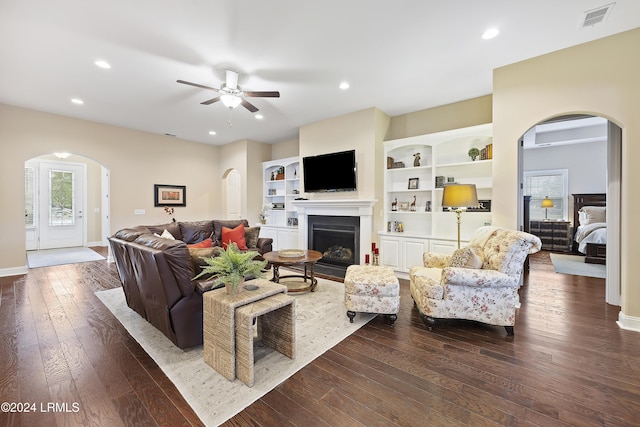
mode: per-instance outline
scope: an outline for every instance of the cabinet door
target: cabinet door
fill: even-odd
[[[278,229],[274,227],[262,226],[261,227],[259,237],[264,238],[269,238],[273,239],[272,248],[272,250],[277,251],[278,249]]]
[[[416,266],[423,266],[423,253],[428,250],[428,241],[424,240],[404,240],[404,270],[408,271],[411,267]]]
[[[445,254],[452,254],[457,248],[457,242],[450,241],[446,240],[430,240],[430,252]]]
[[[278,240],[279,250],[288,249],[294,249],[298,248],[298,234],[297,230],[293,230],[281,228],[277,232],[278,236]]]
[[[401,269],[401,246],[400,241],[401,240],[387,237],[380,237],[380,259],[379,261],[380,265],[391,267],[395,269]]]

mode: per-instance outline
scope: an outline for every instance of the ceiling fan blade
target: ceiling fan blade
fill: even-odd
[[[217,97],[200,103],[203,105],[209,105],[214,103],[218,101],[220,101],[220,97]]]
[[[242,105],[251,112],[253,113],[258,111],[259,109],[252,104],[247,101],[248,100],[242,99],[241,101],[241,105]]]
[[[212,90],[217,92],[220,90],[219,89],[203,85],[186,81],[182,80],[177,80],[177,82],[183,84],[192,86],[204,89]]]
[[[238,74],[235,72],[230,70],[226,70],[226,87],[233,90],[237,89],[238,81]]]
[[[280,93],[277,91],[243,91],[243,94],[248,97],[280,97]]]

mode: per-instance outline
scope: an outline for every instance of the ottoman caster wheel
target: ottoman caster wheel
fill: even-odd
[[[353,323],[353,320],[356,314],[355,312],[351,311],[347,311],[347,316],[349,317],[350,321],[350,323]]]

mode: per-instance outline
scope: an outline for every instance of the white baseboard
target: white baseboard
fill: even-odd
[[[0,269],[0,277],[2,277],[24,275],[28,273],[28,269],[27,265],[23,265],[25,266],[6,268]]]
[[[97,241],[93,242],[87,242],[86,246],[89,247],[97,247],[106,246],[104,242],[100,241]]]
[[[640,332],[640,317],[627,316],[621,311],[619,314],[619,319],[617,322],[618,326],[622,329],[629,330],[637,332]]]

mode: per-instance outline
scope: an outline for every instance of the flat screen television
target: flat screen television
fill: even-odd
[[[304,192],[356,191],[357,187],[357,175],[355,155],[355,150],[346,151],[305,157],[303,159],[303,170]]]

